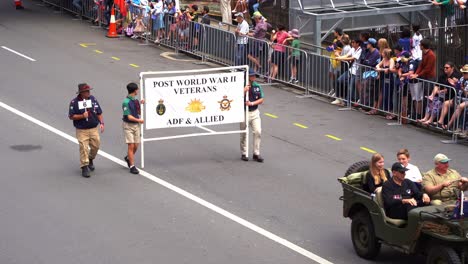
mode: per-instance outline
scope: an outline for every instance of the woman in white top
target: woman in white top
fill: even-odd
[[[402,163],[405,168],[409,169],[406,173],[405,178],[410,180],[414,182],[420,189],[422,180],[422,175],[418,167],[409,163],[410,159],[410,155],[408,150],[406,149],[400,149],[397,153],[397,158],[398,162]]]

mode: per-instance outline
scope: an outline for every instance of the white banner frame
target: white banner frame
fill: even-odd
[[[206,131],[206,132],[178,135],[153,138],[144,138],[145,124],[140,124],[141,134],[141,145],[140,149],[141,155],[141,168],[144,168],[145,162],[145,146],[144,148],[145,142],[166,140],[173,139],[193,137],[215,135],[238,134],[246,133],[247,152],[246,156],[248,157],[249,149],[249,136],[248,107],[245,103],[245,109],[244,122],[246,122],[246,130],[238,130],[226,131],[218,132],[200,125],[190,126],[198,128]],[[206,73],[218,71],[226,71],[241,70],[245,72],[245,83],[248,84],[249,80],[249,69],[248,65],[243,65],[239,66],[235,66],[214,68],[205,69],[173,71],[142,72],[141,71],[139,75],[140,79],[140,97],[145,100],[146,94],[145,96],[144,77],[146,75],[158,75],[169,74],[192,73]],[[141,115],[144,121],[145,119],[145,104],[141,104]]]

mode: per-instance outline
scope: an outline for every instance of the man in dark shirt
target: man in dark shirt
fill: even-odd
[[[93,162],[96,156],[100,146],[100,138],[97,126],[99,126],[102,134],[104,131],[104,125],[101,107],[95,97],[90,94],[91,87],[85,83],[83,83],[78,85],[78,96],[71,101],[69,107],[69,118],[73,120],[73,124],[76,129],[76,136],[79,143],[80,159],[80,165],[82,172],[82,176],[87,178],[90,177],[90,170],[94,172],[95,168]]]
[[[201,23],[204,24],[210,25],[211,21],[211,19],[209,15],[209,11],[210,11],[208,6],[203,6],[202,15]]]
[[[414,208],[425,204],[429,204],[430,200],[429,196],[425,193],[423,194],[415,184],[410,179],[405,179],[405,174],[408,169],[403,166],[400,162],[397,162],[392,165],[392,171],[393,177],[382,185],[382,192],[384,203],[385,212],[388,217],[396,219],[407,219],[409,211]]]
[[[263,91],[260,85],[256,81],[255,83],[256,76],[255,72],[251,69],[249,69],[249,83],[244,87],[245,99],[245,105],[248,106],[248,120],[240,124],[240,129],[245,131],[248,122],[252,130],[253,134],[253,143],[254,147],[253,154],[253,160],[259,162],[263,162],[264,160],[260,155],[261,127],[261,120],[260,113],[257,107],[264,102],[264,96]],[[241,151],[242,152],[241,159],[248,162],[247,151],[247,137],[246,133],[241,133],[240,141]]]
[[[439,98],[440,100],[444,100],[441,113],[439,117],[438,124],[442,129],[448,129],[444,122],[446,116],[449,112],[450,108],[454,106],[454,100],[457,94],[455,89],[459,79],[463,76],[457,71],[453,62],[446,62],[444,65],[444,73],[439,76],[438,83],[444,86],[439,85],[434,87],[434,90],[438,90]],[[444,94],[444,96],[441,95]]]

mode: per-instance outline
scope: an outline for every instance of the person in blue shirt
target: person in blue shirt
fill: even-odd
[[[100,137],[98,127],[98,125],[102,134],[104,131],[104,125],[102,111],[100,105],[95,97],[91,95],[90,90],[93,90],[87,83],[82,83],[78,85],[78,96],[71,101],[69,105],[69,119],[73,120],[73,124],[76,129],[76,136],[79,144],[80,160],[80,165],[83,177],[90,178],[90,171],[94,171],[95,167],[93,161],[96,156],[100,146]]]
[[[245,105],[248,106],[248,120],[241,123],[240,127],[241,131],[246,129],[247,121],[253,132],[253,143],[254,147],[253,154],[253,160],[259,162],[263,162],[264,160],[260,155],[261,128],[261,122],[260,113],[257,107],[264,102],[264,96],[263,91],[260,85],[256,81],[255,83],[256,76],[255,72],[251,69],[249,71],[249,83],[244,87],[245,99]],[[247,152],[247,137],[246,133],[241,133],[240,144],[242,153],[241,158],[244,161],[248,161]]]

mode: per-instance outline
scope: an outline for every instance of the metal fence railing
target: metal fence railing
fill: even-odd
[[[467,131],[467,119],[468,91],[422,79],[412,79],[396,70],[379,71],[375,68],[357,63],[350,63],[337,60],[333,57],[306,50],[272,42],[266,39],[258,39],[248,36],[240,37],[230,30],[225,30],[226,25],[208,25],[165,14],[163,18],[144,14],[145,32],[139,33],[138,38],[147,43],[153,42],[199,58],[204,62],[208,61],[224,65],[248,65],[269,83],[273,81],[287,83],[304,91],[304,95],[317,94],[333,99],[338,99],[346,109],[360,108],[370,114],[384,114],[394,124],[402,125],[411,122],[424,127],[440,130],[451,135],[451,140],[443,142],[450,143],[457,142],[459,135],[465,135]],[[106,25],[109,17],[110,6],[104,6],[104,2],[89,0],[42,0],[44,2],[85,18],[96,21],[101,25]],[[122,17],[118,12],[116,17],[122,19],[120,24],[124,29],[127,22],[143,11],[137,7],[132,7],[128,17]],[[81,8],[75,6],[79,1]]]

